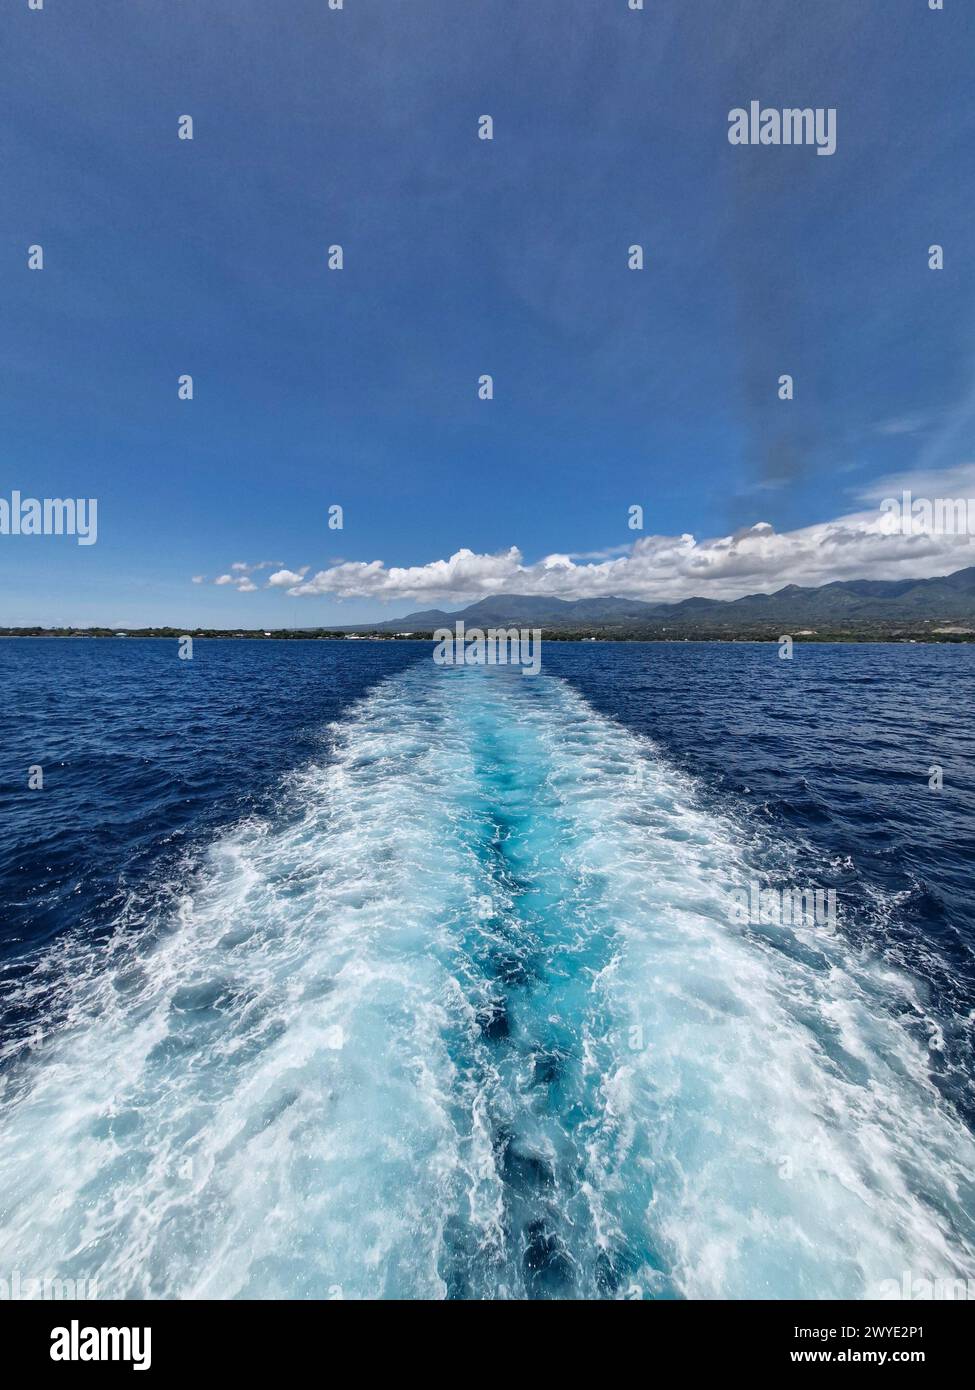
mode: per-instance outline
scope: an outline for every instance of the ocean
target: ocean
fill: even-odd
[[[429,642],[199,641],[186,662],[174,642],[128,638],[0,641],[0,881],[0,1271],[96,1282],[100,1298],[868,1298],[912,1279],[975,1277],[975,1083],[973,1079],[975,783],[975,649],[959,645],[797,645],[789,662],[774,644],[547,643],[537,678],[507,667],[438,668]],[[743,920],[739,904],[757,888],[785,893],[814,888],[835,893],[835,920]]]

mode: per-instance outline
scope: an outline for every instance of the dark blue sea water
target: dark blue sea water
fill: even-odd
[[[175,641],[44,639],[0,642],[0,879],[0,1267],[98,1280],[103,1296],[859,1297],[913,1277],[972,1277],[975,1242],[972,1165],[975,908],[970,893],[975,803],[975,650],[960,646],[798,646],[791,662],[768,644],[547,644],[537,679],[506,668],[438,669],[426,643],[197,642],[193,661],[179,661]],[[837,923],[742,922],[730,908],[735,891],[752,884],[836,889]],[[43,767],[44,788],[28,789],[28,767]]]

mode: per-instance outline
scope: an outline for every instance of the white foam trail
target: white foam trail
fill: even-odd
[[[729,925],[730,890],[751,876],[729,825],[698,807],[692,790],[643,742],[599,715],[562,682],[499,670],[440,670],[426,663],[377,687],[335,730],[330,760],[298,775],[278,822],[242,824],[218,842],[175,913],[97,954],[78,942],[68,961],[69,1008],[19,1073],[0,1117],[0,1270],[98,1279],[101,1296],[400,1297],[644,1296],[859,1297],[908,1270],[917,1278],[972,1275],[972,1137],[930,1084],[926,1054],[897,1022],[898,1007],[916,987],[821,931],[747,935]]]

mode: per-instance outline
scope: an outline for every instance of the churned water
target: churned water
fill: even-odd
[[[910,1270],[914,1277],[970,1278],[975,1270],[975,1151],[970,1120],[971,909],[960,888],[971,829],[971,746],[961,699],[975,676],[970,649],[807,648],[784,674],[771,647],[548,645],[537,679],[506,668],[438,669],[426,644],[198,643],[193,662],[178,663],[173,643],[3,643],[6,722],[2,849],[6,907],[0,1112],[0,1268],[97,1280],[100,1296],[430,1298],[864,1297]],[[755,881],[836,887],[839,922],[782,926],[737,920],[733,892]],[[941,759],[946,788],[929,790],[926,764]],[[26,790],[26,767],[46,766],[44,790]]]

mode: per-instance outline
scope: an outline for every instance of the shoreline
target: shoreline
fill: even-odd
[[[833,646],[862,645],[912,645],[963,646],[975,643],[975,633],[937,636],[918,633],[912,636],[881,634],[831,632],[822,634],[784,632],[774,636],[764,634],[725,636],[711,634],[670,637],[614,635],[580,635],[543,632],[540,640],[544,643],[576,645],[777,645],[784,636],[790,636],[795,644]],[[313,642],[317,641],[336,642],[356,641],[431,644],[435,642],[433,635],[359,634],[333,634],[277,632],[232,633],[208,630],[178,629],[155,631],[112,632],[51,629],[42,631],[0,631],[0,640],[116,641],[120,640],[174,642],[188,636],[199,641]]]

